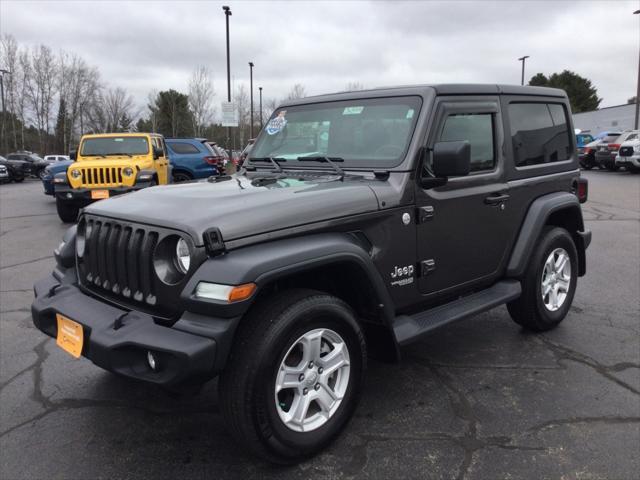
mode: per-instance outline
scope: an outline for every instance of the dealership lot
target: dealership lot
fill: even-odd
[[[379,478],[594,478],[633,479],[640,469],[637,452],[640,440],[640,176],[623,172],[586,172],[590,185],[590,200],[584,207],[585,219],[595,238],[588,252],[588,275],[580,280],[571,313],[558,329],[539,336],[520,331],[502,307],[447,328],[403,350],[404,362],[394,366],[371,361],[360,408],[343,435],[325,453],[302,465],[275,469],[243,453],[224,429],[219,415],[215,380],[196,395],[178,395],[111,375],[85,360],[75,361],[33,327],[29,312],[32,282],[52,270],[52,250],[57,246],[66,227],[59,222],[52,199],[43,195],[38,181],[0,186],[0,478],[225,478],[299,478],[311,476]]]

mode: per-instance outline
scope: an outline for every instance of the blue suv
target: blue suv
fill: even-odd
[[[54,187],[53,180],[54,176],[58,173],[66,172],[69,166],[75,162],[68,160],[63,160],[49,164],[43,171],[41,178],[45,194],[54,196]]]
[[[203,138],[167,138],[165,141],[168,148],[170,162],[173,168],[173,182],[181,182],[203,178],[222,173],[224,166],[224,159],[215,152],[208,144],[208,140]]]

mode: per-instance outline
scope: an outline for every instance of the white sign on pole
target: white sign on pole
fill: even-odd
[[[238,127],[239,122],[237,109],[235,103],[231,102],[221,102],[222,119],[222,123],[221,123],[223,127]]]

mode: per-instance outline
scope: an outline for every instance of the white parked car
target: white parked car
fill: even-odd
[[[621,144],[617,155],[615,159],[615,165],[618,167],[624,167],[631,172],[640,172],[640,139],[637,134],[635,138],[629,139]]]
[[[44,157],[44,160],[50,163],[51,163],[70,160],[70,157],[66,155],[48,155]]]

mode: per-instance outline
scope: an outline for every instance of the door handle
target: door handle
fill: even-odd
[[[510,198],[510,195],[506,194],[502,194],[498,193],[485,198],[485,204],[493,205],[500,204],[506,201]]]

